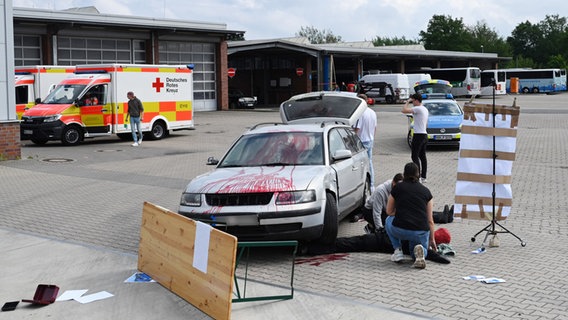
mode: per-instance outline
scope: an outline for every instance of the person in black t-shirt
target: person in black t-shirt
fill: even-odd
[[[391,260],[395,262],[400,262],[404,258],[401,240],[408,240],[410,251],[415,259],[414,267],[419,268],[426,268],[425,257],[429,248],[436,248],[434,236],[435,227],[433,219],[433,205],[432,201],[433,197],[429,189],[419,182],[420,174],[418,166],[415,163],[411,162],[405,165],[403,176],[403,182],[396,184],[393,188],[387,204],[387,214],[389,215],[386,220],[385,228],[393,246],[394,250]]]

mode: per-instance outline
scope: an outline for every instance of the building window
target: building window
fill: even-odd
[[[57,45],[58,60],[58,64],[63,65],[93,64],[104,63],[145,63],[145,42],[141,40],[115,39],[83,38],[75,37],[59,37]]]
[[[41,41],[40,36],[30,35],[14,35],[14,62],[15,66],[32,65],[41,65]]]
[[[160,41],[159,48],[160,55],[159,59],[161,64],[194,64],[194,71],[193,75],[194,85],[194,100],[212,100],[216,99],[216,64],[215,45],[211,43],[203,43],[168,41]]]

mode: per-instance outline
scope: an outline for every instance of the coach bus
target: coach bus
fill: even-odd
[[[547,93],[561,91],[566,91],[566,70],[557,68],[541,69],[519,68],[514,68],[512,69],[503,69],[506,73],[507,82],[506,83],[508,93],[511,89],[510,80],[512,78],[518,78],[518,87],[520,92],[525,93]]]
[[[421,72],[429,73],[432,79],[439,79],[449,81],[452,86],[452,95],[456,97],[459,96],[474,96],[480,94],[481,82],[481,70],[477,67],[464,67],[460,68],[446,68],[426,69],[422,69]]]
[[[485,96],[493,95],[493,88],[495,88],[495,95],[502,95],[506,94],[506,71],[499,69],[491,69],[489,70],[481,70],[481,76],[480,95]]]

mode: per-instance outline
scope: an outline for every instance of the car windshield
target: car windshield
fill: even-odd
[[[451,88],[453,87],[444,84],[440,84],[428,83],[427,84],[423,84],[417,85],[414,87],[415,92],[423,94],[428,94],[437,93],[446,94],[451,93]]]
[[[442,102],[425,102],[424,105],[429,111],[429,116],[457,116],[462,114],[460,107],[455,103],[451,101],[446,101]]]
[[[271,133],[248,134],[241,137],[233,146],[219,165],[219,167],[233,167],[295,165],[324,165],[322,133],[306,132],[269,132]]]
[[[45,104],[69,104],[74,102],[85,88],[85,85],[71,85],[65,84],[67,85],[62,85],[58,86],[47,96],[43,102]]]

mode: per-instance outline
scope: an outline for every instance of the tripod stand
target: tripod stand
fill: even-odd
[[[490,242],[494,244],[495,238],[498,233],[508,233],[512,235],[520,241],[522,247],[526,247],[526,243],[518,236],[510,231],[499,223],[496,218],[496,184],[497,183],[493,182],[492,187],[492,212],[490,224],[485,227],[478,232],[471,238],[471,242],[475,242],[477,236],[483,232],[487,232],[484,239],[482,243],[482,248],[490,234],[494,236],[493,237]],[[495,104],[495,90],[496,82],[493,78],[491,84],[493,89],[492,92],[492,126],[495,130],[495,121],[496,115]],[[496,160],[498,156],[496,152],[496,138],[494,134],[492,138],[493,139],[492,144],[493,149],[492,156],[492,166],[493,164],[492,172],[495,177],[496,173]],[[501,228],[497,231],[497,226]]]

